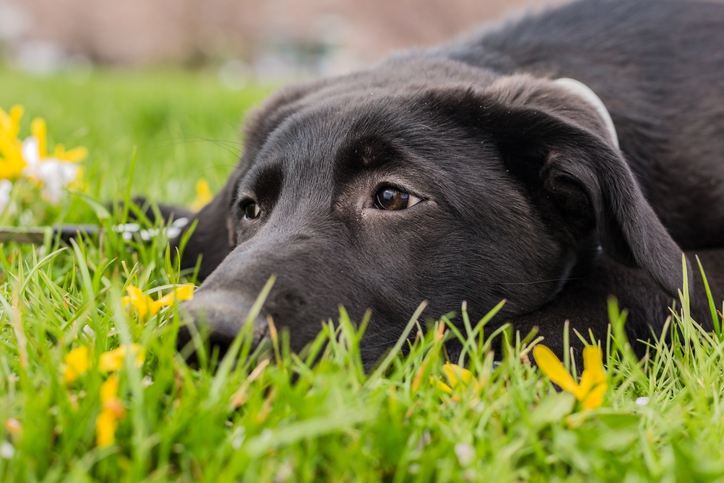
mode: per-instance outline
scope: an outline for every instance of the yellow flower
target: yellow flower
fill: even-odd
[[[584,348],[583,354],[584,370],[580,379],[580,383],[576,383],[572,375],[568,372],[560,361],[550,349],[542,345],[536,345],[533,350],[533,355],[540,370],[554,383],[566,391],[574,395],[584,409],[593,409],[601,406],[605,392],[608,386],[602,360],[602,350],[597,346],[588,346]]]
[[[24,111],[22,106],[17,105],[12,107],[9,114],[0,108],[0,179],[7,179],[14,180],[20,176],[27,163],[25,161],[22,154],[22,144],[18,138],[20,127],[20,121]]]
[[[184,301],[193,299],[193,295],[195,288],[194,284],[184,284],[174,288],[172,292],[160,298],[160,299],[156,302],[162,306],[169,306],[173,304],[176,300],[180,301]]]
[[[78,147],[68,150],[66,150],[63,144],[57,144],[51,157],[58,160],[75,163],[81,161],[87,157],[88,153],[87,149],[84,147]]]
[[[31,123],[31,135],[37,140],[38,146],[38,154],[40,159],[47,158],[47,125],[44,119],[40,118],[35,118]]]
[[[458,365],[449,363],[444,363],[442,370],[449,385],[439,380],[436,383],[436,388],[441,391],[452,395],[452,401],[460,401],[459,396],[452,393],[457,392],[466,392],[470,387],[475,392],[480,391],[480,383],[474,377],[472,372]]]
[[[114,399],[117,397],[118,387],[119,383],[118,376],[112,373],[108,378],[102,385],[100,390],[101,402],[105,404],[105,403]]]
[[[90,365],[90,357],[89,348],[86,346],[80,346],[70,352],[65,357],[65,368],[63,376],[65,382],[70,383],[74,382],[81,375],[87,371]]]
[[[24,113],[24,109],[21,105],[16,105],[11,108],[9,115],[0,107],[0,131],[10,139],[17,139],[20,129],[20,121]]]
[[[49,154],[47,140],[47,126],[46,121],[42,118],[35,118],[31,124],[31,134],[37,141],[37,154],[41,161],[45,159],[51,159],[68,162],[78,162],[84,159],[87,155],[87,149],[83,147],[79,147],[66,151],[65,146],[61,144],[57,144],[51,156]]]
[[[205,178],[202,178],[197,181],[196,186],[196,197],[191,206],[191,210],[197,212],[199,211],[213,199],[213,195],[211,191],[208,183]]]
[[[162,307],[172,305],[177,301],[191,300],[193,298],[194,284],[185,284],[175,288],[173,291],[157,300],[153,300],[150,296],[144,294],[142,290],[137,287],[130,285],[127,288],[128,295],[122,298],[122,303],[124,306],[131,305],[141,318],[145,318],[149,313],[152,316],[159,312]]]
[[[117,428],[118,422],[114,415],[108,411],[102,410],[96,419],[96,439],[98,447],[106,447],[112,445],[115,441],[115,432]]]
[[[43,185],[45,198],[53,202],[59,201],[61,190],[79,176],[80,168],[72,164],[83,160],[88,154],[86,148],[82,147],[66,150],[62,144],[58,144],[51,154],[48,149],[46,121],[41,118],[34,119],[31,123],[31,136],[21,142],[19,138],[20,122],[24,112],[23,106],[15,105],[8,114],[0,108],[0,179],[8,179],[13,180],[21,176],[28,178]]]
[[[16,180],[20,176],[26,166],[26,164],[22,157],[20,147],[16,146],[12,141],[0,136],[0,179]]]
[[[81,147],[66,151],[64,145],[58,145],[52,154],[48,152],[46,122],[41,118],[35,118],[31,124],[31,136],[25,139],[22,144],[22,152],[23,160],[27,165],[23,170],[22,175],[41,185],[43,198],[55,204],[59,203],[63,194],[63,189],[77,179],[80,174],[81,170],[75,163],[83,159],[87,154],[87,150]]]
[[[101,386],[100,393],[102,409],[96,420],[96,438],[97,446],[102,448],[112,445],[115,441],[115,434],[120,420],[125,414],[125,408],[120,400],[117,396],[119,383],[118,375],[112,374],[108,378]]]
[[[151,308],[155,303],[151,297],[145,295],[142,290],[135,286],[129,285],[126,290],[128,295],[122,298],[122,304],[125,306],[132,305],[140,317],[144,318]]]
[[[65,368],[63,377],[66,383],[71,383],[75,381],[91,367],[91,354],[90,349],[86,346],[81,346],[68,353],[65,357]],[[120,370],[123,366],[127,350],[127,346],[121,346],[113,350],[105,352],[100,356],[98,363],[98,369],[103,372],[110,372]],[[136,357],[136,367],[141,367],[145,359],[145,350],[139,345],[135,343],[131,345],[131,351]]]
[[[98,370],[105,372],[110,372],[120,370],[123,366],[127,351],[127,346],[121,346],[113,350],[101,354],[98,364]],[[136,356],[135,363],[136,367],[142,367],[145,357],[145,350],[139,345],[135,343],[131,345],[131,352]]]

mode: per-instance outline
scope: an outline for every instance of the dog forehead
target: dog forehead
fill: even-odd
[[[265,139],[263,150],[277,156],[281,148],[301,155],[319,158],[320,153],[330,153],[344,141],[374,133],[386,133],[394,137],[419,127],[419,121],[425,122],[423,117],[431,113],[420,104],[428,91],[469,89],[472,85],[480,87],[489,85],[499,76],[483,69],[475,69],[460,62],[434,56],[428,57],[402,57],[387,60],[366,70],[325,80],[317,84],[300,87],[303,94],[292,96],[293,100],[279,107],[278,103],[270,102],[271,112],[261,111],[259,117],[263,119],[266,114],[276,121],[267,124],[272,131],[264,134]],[[280,99],[285,99],[283,92]]]
[[[281,164],[287,172],[312,169],[323,170],[340,161],[340,152],[358,154],[360,159],[369,160],[380,154],[380,139],[399,139],[405,136],[405,131],[414,125],[414,120],[404,110],[404,103],[397,101],[395,96],[382,92],[365,96],[356,92],[345,96],[338,95],[320,102],[310,102],[301,106],[268,134],[265,141],[254,157],[250,175],[270,164]]]
[[[469,149],[479,150],[480,142],[451,134],[451,124],[442,110],[446,110],[443,105],[436,107],[425,101],[428,92],[456,92],[469,88],[468,72],[464,69],[462,79],[455,76],[439,77],[434,74],[441,70],[450,75],[450,66],[446,64],[444,70],[434,63],[434,68],[422,75],[411,75],[417,70],[421,70],[431,62],[426,62],[422,65],[404,63],[353,76],[343,76],[303,96],[284,108],[284,117],[265,134],[265,140],[253,157],[248,174],[254,176],[272,165],[281,166],[285,183],[302,184],[308,187],[340,179],[335,173],[347,167],[360,168],[376,168],[391,160],[403,160],[406,165],[419,164],[421,168],[430,163],[437,165],[437,174],[446,167],[440,162],[446,157],[461,158],[471,154]],[[401,79],[391,74],[401,69],[411,74]],[[484,76],[486,83],[492,79]]]

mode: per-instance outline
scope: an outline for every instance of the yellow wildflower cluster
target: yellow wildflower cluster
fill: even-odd
[[[170,293],[156,300],[146,294],[139,288],[131,285],[127,287],[127,295],[121,299],[124,306],[131,305],[142,320],[147,316],[152,316],[158,313],[162,307],[169,306],[178,301],[192,300],[195,286],[192,284],[185,284],[177,287]]]
[[[48,150],[46,121],[41,118],[36,118],[31,122],[30,135],[21,141],[20,137],[20,125],[24,110],[23,106],[15,105],[7,112],[0,108],[0,178],[3,194],[0,198],[0,210],[4,209],[12,182],[20,178],[29,179],[41,186],[43,198],[52,203],[59,203],[65,187],[82,176],[82,172],[77,163],[83,160],[87,155],[87,150],[83,147],[66,150],[62,144],[57,144],[52,152]]]
[[[100,372],[112,372],[100,388],[100,395],[102,409],[96,420],[96,438],[97,446],[102,448],[112,445],[115,441],[115,433],[119,422],[125,414],[125,408],[118,396],[119,377],[114,372],[121,369],[127,354],[129,350],[127,346],[121,346],[113,350],[105,352],[99,356],[97,368]],[[63,377],[66,383],[72,383],[90,369],[92,361],[90,349],[86,346],[80,346],[68,353],[65,357],[65,369]],[[145,350],[137,344],[131,344],[130,351],[135,358],[136,367],[141,367],[145,358]]]
[[[578,383],[549,348],[540,344],[533,347],[533,355],[539,368],[549,379],[563,390],[574,395],[579,402],[581,409],[593,409],[602,406],[604,395],[608,388],[608,382],[602,361],[603,357],[599,346],[588,346],[584,348],[583,355],[584,370]],[[460,395],[468,391],[478,393],[482,390],[483,383],[475,378],[471,371],[452,363],[446,362],[441,369],[447,383],[433,377],[429,379],[438,391],[450,395],[450,401],[460,402]],[[415,379],[412,386],[414,390],[419,383],[419,379],[422,369]]]
[[[63,376],[65,382],[70,383],[74,382],[82,375],[90,369],[92,360],[89,347],[85,346],[80,346],[70,352],[65,357],[65,370]],[[125,346],[121,346],[113,350],[105,352],[99,357],[97,369],[102,372],[113,372],[122,369],[128,348]],[[136,358],[135,362],[137,367],[141,367],[145,359],[145,350],[137,344],[131,344],[131,352]]]
[[[135,359],[136,367],[142,367],[145,357],[145,350],[135,343],[130,346],[123,345],[113,350],[102,353],[98,358],[97,368],[99,372],[112,373],[102,385],[100,390],[102,407],[101,411],[96,420],[96,438],[98,447],[105,447],[113,444],[115,440],[115,434],[119,421],[125,416],[125,409],[118,395],[119,378],[115,372],[121,369],[129,351]],[[162,307],[169,306],[177,301],[190,300],[193,296],[194,284],[186,284],[175,288],[172,292],[156,300],[144,294],[142,290],[134,286],[128,286],[127,291],[128,295],[121,300],[124,305],[131,305],[141,318],[151,315],[155,315]],[[65,383],[73,383],[92,367],[92,353],[88,346],[80,346],[65,355],[65,367],[63,375]]]

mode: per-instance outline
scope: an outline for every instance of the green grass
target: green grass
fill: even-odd
[[[670,347],[653,347],[649,360],[636,361],[622,334],[623,314],[611,303],[612,338],[602,342],[610,385],[601,408],[579,412],[571,395],[560,393],[529,362],[531,337],[499,333],[507,341],[501,364],[495,366],[484,324],[469,323],[461,335],[449,327],[445,337],[466,340],[465,358],[481,387],[460,388],[455,399],[435,388],[445,356],[435,328],[422,337],[418,325],[408,325],[414,336],[404,359],[395,350],[369,375],[363,371],[357,348],[360,332],[344,313],[303,354],[289,354],[282,333],[271,351],[251,355],[244,335],[216,371],[189,368],[173,347],[179,320],[173,307],[146,321],[125,313],[120,302],[127,284],[165,292],[174,284],[188,280],[180,276],[160,239],[150,246],[125,242],[110,232],[100,241],[86,240],[69,248],[49,241],[42,247],[2,246],[0,264],[0,481],[189,481],[627,481],[720,481],[724,479],[724,342],[718,336],[701,332],[684,310],[671,320],[684,336]],[[55,140],[87,146],[92,154],[86,162],[91,196],[100,201],[123,197],[129,185],[135,193],[154,193],[159,199],[188,204],[193,198],[195,180],[204,175],[218,189],[232,166],[239,149],[237,127],[244,111],[259,101],[270,89],[252,86],[241,92],[224,91],[211,76],[173,72],[140,73],[100,72],[80,87],[64,76],[36,79],[0,70],[0,105],[25,104],[28,117],[43,115]],[[137,368],[129,356],[120,372],[119,396],[126,410],[116,432],[116,444],[106,448],[96,448],[95,420],[101,410],[100,388],[107,375],[92,368],[71,385],[63,381],[65,356],[75,347],[90,346],[96,359],[104,351],[133,342],[146,348],[145,364]],[[80,197],[71,197],[63,208],[5,215],[7,224],[95,220],[92,204]],[[127,179],[135,151],[137,159],[133,180]],[[208,353],[201,366],[213,366],[216,356]],[[636,405],[638,397],[651,398],[647,406]]]
[[[152,194],[165,201],[185,203],[193,199],[195,180],[206,176],[213,190],[220,188],[234,165],[241,150],[240,128],[244,114],[274,89],[263,86],[250,86],[245,90],[234,92],[223,89],[213,76],[202,73],[192,75],[177,71],[159,71],[142,73],[119,71],[102,71],[94,74],[87,82],[78,85],[71,76],[36,78],[15,74],[0,67],[0,107],[7,109],[14,104],[23,104],[26,109],[24,123],[26,127],[34,116],[46,118],[50,137],[68,146],[83,145],[89,149],[90,157],[85,163],[92,194],[104,200],[123,192],[130,181],[134,193]],[[138,166],[132,180],[128,179],[131,157],[135,147],[138,155]]]

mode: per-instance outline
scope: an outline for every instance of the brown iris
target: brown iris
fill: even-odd
[[[257,202],[253,200],[247,200],[242,203],[241,209],[246,219],[257,219],[260,215],[260,208]]]
[[[384,187],[377,192],[375,198],[375,206],[379,209],[393,211],[402,210],[408,208],[410,200],[410,196],[407,192],[391,187]]]

